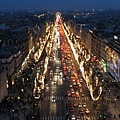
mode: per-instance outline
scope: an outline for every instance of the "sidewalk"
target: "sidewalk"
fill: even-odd
[[[7,99],[6,97],[6,102],[3,102],[1,105],[0,111],[1,110],[3,110],[3,112],[0,112],[0,120],[26,120],[26,115],[30,113],[28,112],[32,112],[30,111],[31,109],[29,108],[33,107],[33,102],[31,97],[32,95],[32,90],[31,85],[27,84],[29,85],[25,86],[25,90],[24,88],[25,92],[24,93],[20,92],[20,86],[19,84],[16,88],[12,88],[8,90],[9,92]]]
[[[113,81],[116,81],[112,79],[114,78],[111,78],[111,76],[108,76],[109,81],[108,82],[108,86],[106,86],[106,94],[105,98],[107,103],[109,107],[109,112],[113,113],[112,114],[112,120],[120,120],[120,116],[119,118],[120,112],[120,91],[115,85]],[[115,119],[114,117],[115,115]]]

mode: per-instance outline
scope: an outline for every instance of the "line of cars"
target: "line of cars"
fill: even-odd
[[[89,114],[90,112],[90,111],[87,107],[86,109],[87,106],[85,102],[81,103],[77,103],[75,102],[73,103],[69,102],[68,104],[69,110],[70,112],[74,112],[74,108],[78,108],[79,109],[79,113],[82,114]]]
[[[65,96],[68,98],[74,98],[85,97],[82,90],[82,86],[83,80],[82,75],[78,75],[75,67],[74,61],[74,57],[70,47],[67,41],[65,36],[64,36],[63,32],[59,35],[61,35],[61,43],[60,47],[62,52],[62,60],[61,62],[63,70],[64,75],[67,81],[68,79],[69,83],[69,89],[67,91]],[[86,115],[90,113],[90,111],[87,107],[86,109],[87,106],[85,102],[81,103],[79,103],[71,101],[68,100],[68,107],[67,105],[68,111],[71,117],[69,118],[72,120],[80,120],[80,116],[76,117],[75,113],[77,109],[79,113],[79,115],[83,115],[87,114]]]

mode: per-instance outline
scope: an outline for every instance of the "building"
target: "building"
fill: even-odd
[[[81,42],[89,52],[95,56],[96,56],[96,57],[101,63],[102,64],[106,67],[107,72],[113,76],[116,81],[120,81],[120,38],[116,36],[115,36],[111,38],[111,36],[107,37],[103,35],[105,34],[100,34],[102,33],[98,31],[86,26],[85,26],[81,28]]]
[[[6,70],[6,74],[8,86],[12,86],[10,85],[14,84],[15,73],[17,73],[20,67],[21,63],[21,59],[22,57],[19,50],[18,51],[17,47],[13,46],[7,46],[3,47],[0,51],[0,61],[3,66]]]
[[[106,53],[106,57],[107,69],[110,74],[118,81],[120,81],[120,41],[113,38],[109,38],[108,41],[109,41],[106,47],[105,46]]]
[[[5,97],[6,96],[8,95],[7,84],[6,70],[1,64],[0,67],[0,104]]]

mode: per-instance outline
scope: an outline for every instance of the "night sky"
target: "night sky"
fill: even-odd
[[[101,9],[119,9],[120,7],[120,0],[0,0],[0,10],[92,10],[93,8],[98,10]]]

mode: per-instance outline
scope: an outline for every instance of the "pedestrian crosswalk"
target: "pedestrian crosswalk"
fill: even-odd
[[[80,120],[96,120],[96,117],[94,116],[86,117],[88,116],[82,116],[81,115]]]
[[[64,116],[42,116],[37,119],[39,120],[66,120],[66,117]],[[96,120],[96,117],[94,116],[86,117],[88,116],[82,116],[81,115],[80,120]],[[9,120],[9,118],[7,117],[5,118],[1,118],[0,120]]]
[[[57,100],[62,100],[66,99],[62,96],[45,96],[44,99],[45,100],[52,100],[52,97],[54,97],[56,101]]]
[[[65,120],[65,117],[63,116],[44,116],[39,118],[41,119],[39,120]]]
[[[52,97],[54,97],[56,101],[57,100],[65,100],[66,98],[64,96],[46,96],[45,95],[44,100],[52,100]],[[89,97],[85,96],[87,97],[78,97],[80,98],[72,97],[68,97],[67,99],[70,100],[81,100],[79,101],[84,100],[89,100]]]
[[[63,116],[43,116],[42,118],[41,116],[39,120],[65,120],[65,117]],[[96,117],[94,116],[88,116],[90,117],[85,116],[81,116],[80,119],[81,120],[96,120]]]

